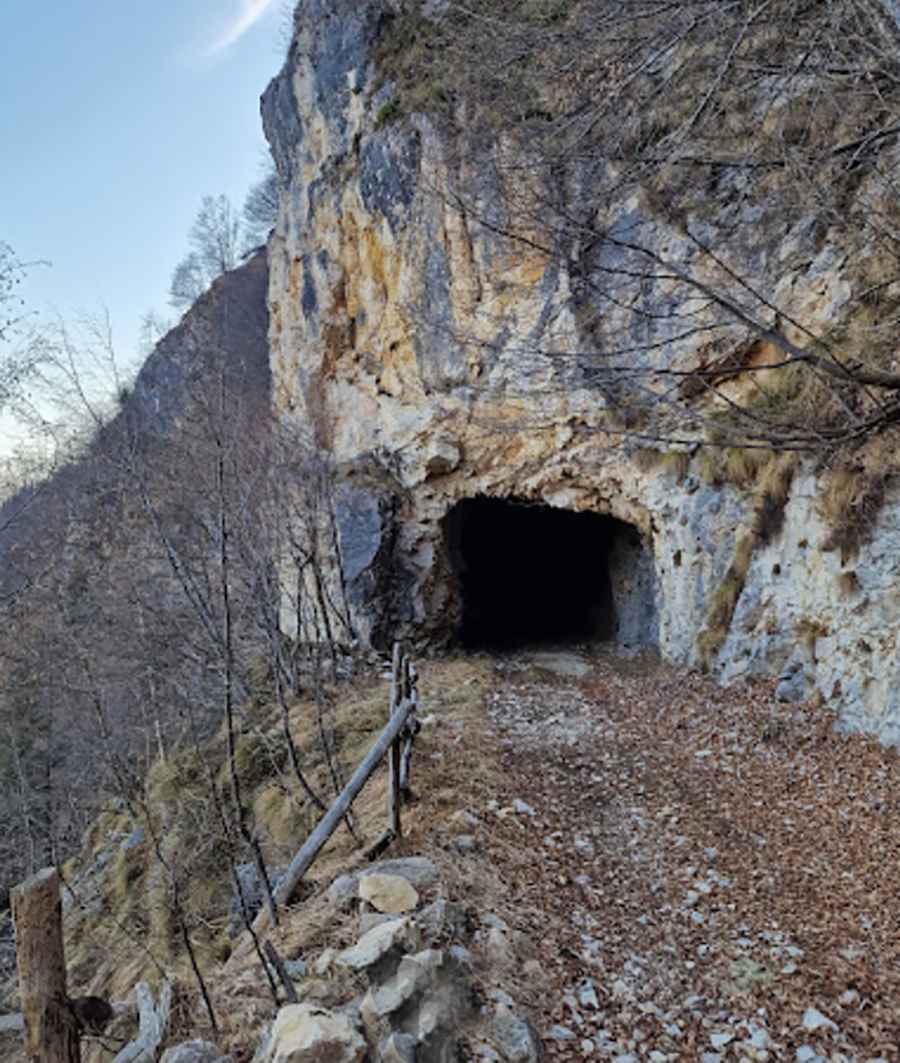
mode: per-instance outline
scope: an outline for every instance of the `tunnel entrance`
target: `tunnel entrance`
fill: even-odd
[[[459,639],[468,648],[499,649],[566,642],[612,641],[634,648],[656,644],[656,607],[652,557],[636,528],[607,515],[571,511],[509,499],[473,498],[460,501],[445,518],[444,529],[453,571],[463,603]]]

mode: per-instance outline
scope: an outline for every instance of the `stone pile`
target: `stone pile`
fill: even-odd
[[[336,907],[359,912],[359,940],[341,952],[327,949],[310,964],[312,976],[297,983],[299,1003],[281,1007],[255,1058],[255,1063],[308,1063],[326,1058],[334,1063],[452,1063],[466,1044],[481,1058],[518,1063],[534,1063],[542,1057],[542,1047],[528,1020],[516,1013],[515,1004],[505,993],[483,993],[475,972],[485,973],[483,963],[465,946],[471,921],[460,905],[441,897],[424,904],[421,893],[438,885],[438,870],[430,860],[417,857],[385,861],[361,872],[339,878],[330,886],[329,895]]]

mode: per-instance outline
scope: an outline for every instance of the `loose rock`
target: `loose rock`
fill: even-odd
[[[361,1063],[367,1052],[366,1042],[347,1017],[309,1004],[288,1005],[280,1010],[275,1022],[265,1059],[266,1063],[321,1063],[325,1059],[331,1063]]]
[[[359,881],[358,892],[359,897],[368,902],[378,911],[383,913],[398,914],[414,910],[419,903],[419,895],[409,881],[401,876],[380,873],[365,876]]]
[[[426,940],[430,941],[444,935],[451,937],[461,936],[465,932],[466,922],[465,910],[459,905],[444,898],[440,898],[420,911],[416,917],[416,921],[421,929]]]
[[[408,1034],[394,1033],[382,1043],[379,1048],[381,1063],[416,1063],[416,1042],[414,1037]]]
[[[395,919],[375,927],[369,931],[353,946],[339,953],[334,960],[338,965],[359,971],[377,967],[393,953],[398,954],[413,950],[418,947],[420,936],[417,928],[411,925],[409,919]]]
[[[192,1040],[167,1049],[161,1059],[160,1063],[221,1063],[227,1057],[222,1057],[215,1045],[202,1040]]]
[[[337,878],[329,887],[328,896],[334,903],[343,904],[357,898],[360,879],[376,874],[394,875],[403,878],[418,890],[426,889],[437,882],[439,875],[438,867],[427,857],[416,856],[382,861],[360,871]]]
[[[544,1057],[543,1047],[533,1027],[529,1021],[517,1015],[504,1005],[499,1005],[496,1009],[492,1025],[494,1038],[498,1049],[509,1063],[539,1063]]]

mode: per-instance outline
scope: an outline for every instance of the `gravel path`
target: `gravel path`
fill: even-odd
[[[525,915],[519,929],[532,937],[554,989],[545,999],[539,1023],[550,1058],[717,1062],[738,1059],[818,1061],[900,1061],[900,882],[897,755],[863,738],[835,734],[826,709],[777,705],[769,683],[723,690],[704,677],[649,661],[568,653],[500,659],[487,709],[502,750],[515,811],[497,816],[496,827],[521,855],[505,869],[511,896]]]

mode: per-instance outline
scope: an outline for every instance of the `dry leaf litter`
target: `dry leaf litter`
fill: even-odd
[[[836,733],[833,716],[820,707],[778,705],[769,682],[722,689],[708,678],[649,659],[566,653],[538,669],[525,653],[498,660],[496,686],[488,695],[488,714],[501,751],[510,793],[486,809],[511,910],[520,912],[513,930],[535,942],[542,976],[553,989],[538,999],[538,1023],[549,1059],[614,1059],[617,1063],[748,1060],[853,1063],[900,1060],[900,869],[897,828],[897,754],[863,737]]]

